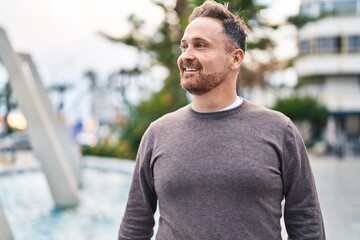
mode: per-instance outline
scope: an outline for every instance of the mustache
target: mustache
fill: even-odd
[[[201,63],[200,65],[199,61],[195,60],[187,60],[185,61],[181,64],[182,69],[183,68],[201,68]]]

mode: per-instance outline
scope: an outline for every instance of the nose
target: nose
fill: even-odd
[[[192,48],[189,47],[187,48],[181,52],[181,53],[178,59],[178,63],[179,65],[182,61],[183,63],[191,61],[195,59],[195,56],[194,56]]]

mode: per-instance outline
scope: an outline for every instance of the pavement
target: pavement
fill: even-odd
[[[310,155],[310,159],[315,179],[323,215],[327,238],[327,240],[360,240],[360,157],[351,156],[340,159],[334,156],[324,156]],[[40,166],[34,154],[30,151],[19,151],[15,153],[0,152],[0,174],[15,171],[22,171],[25,169],[36,169]],[[96,164],[96,157],[92,157],[88,160],[88,164]],[[284,240],[287,233],[283,232]],[[132,167],[129,164],[129,169]]]
[[[310,156],[311,163],[318,192],[319,200],[321,205],[324,221],[327,238],[329,240],[360,240],[360,156],[356,157],[352,156],[340,159],[333,156]]]

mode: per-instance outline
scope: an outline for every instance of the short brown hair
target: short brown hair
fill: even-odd
[[[245,52],[246,46],[246,38],[249,30],[246,24],[242,18],[237,14],[232,13],[228,8],[228,4],[226,2],[224,5],[216,2],[212,0],[206,0],[203,4],[195,8],[189,17],[189,22],[190,22],[197,18],[202,17],[208,17],[217,19],[221,21],[223,25],[225,35],[239,48]]]

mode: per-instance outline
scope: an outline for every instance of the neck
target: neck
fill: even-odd
[[[208,112],[220,110],[225,108],[229,106],[236,101],[237,95],[235,90],[227,91],[219,91],[219,89],[215,89],[211,91],[202,95],[193,95],[192,100],[192,106],[195,111],[202,112]]]

